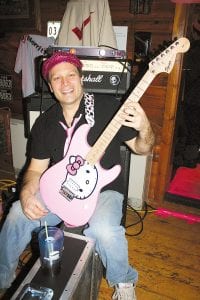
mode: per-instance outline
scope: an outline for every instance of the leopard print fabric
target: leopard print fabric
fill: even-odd
[[[90,127],[93,127],[95,122],[94,119],[94,94],[84,93],[85,112],[85,117]]]

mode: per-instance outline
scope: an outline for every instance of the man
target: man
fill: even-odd
[[[43,226],[45,221],[50,225],[57,225],[62,221],[58,216],[48,211],[40,196],[39,185],[41,175],[52,165],[60,161],[70,144],[70,139],[82,124],[88,123],[91,127],[87,137],[88,144],[93,145],[103,130],[118,110],[119,102],[114,97],[106,95],[88,95],[83,92],[81,71],[82,63],[77,57],[71,54],[60,52],[56,52],[44,62],[42,70],[43,76],[47,81],[51,90],[58,102],[40,116],[36,121],[32,129],[31,136],[30,163],[25,174],[19,200],[14,203],[6,219],[0,235],[0,288],[8,288],[14,279],[19,256],[30,241],[32,231],[38,227]],[[115,287],[113,299],[136,299],[134,288],[138,277],[136,270],[128,264],[128,251],[124,228],[120,225],[122,214],[123,190],[122,175],[119,175],[114,181],[103,187],[99,196],[95,210],[88,222],[88,226],[84,231],[85,235],[96,240],[96,249],[106,269],[106,277],[110,286]],[[145,113],[139,104],[127,101],[118,117],[117,121],[122,125],[106,150],[100,162],[103,169],[108,169],[115,165],[120,163],[120,146],[124,141],[132,151],[141,154],[146,154],[151,151],[154,141],[154,136],[149,122]],[[83,141],[79,140],[77,144],[80,149]]]

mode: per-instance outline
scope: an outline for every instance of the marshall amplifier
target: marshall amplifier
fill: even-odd
[[[83,79],[84,91],[87,92],[101,93],[110,94],[121,95],[125,94],[128,89],[130,85],[132,69],[132,60],[116,59],[85,59],[81,58],[83,65]],[[35,88],[36,92],[49,92],[48,86],[41,76],[41,65],[44,59],[47,59],[43,57],[38,57],[35,61],[35,75],[36,73],[35,84],[36,82]]]
[[[89,92],[100,93],[118,94],[121,95],[125,94],[128,89],[130,85],[131,75],[131,62],[128,60],[123,60],[93,59],[82,59],[83,67],[83,82],[85,91]]]

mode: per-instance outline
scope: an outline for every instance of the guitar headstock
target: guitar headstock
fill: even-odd
[[[187,52],[190,46],[190,43],[188,39],[184,37],[181,38],[180,38],[174,42],[149,63],[149,71],[150,71],[154,74],[158,74],[163,72],[170,73],[172,69],[173,68],[177,53],[182,53]]]

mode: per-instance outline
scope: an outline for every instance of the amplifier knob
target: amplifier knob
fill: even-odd
[[[105,49],[100,49],[99,52],[100,57],[101,56],[105,56],[106,52]]]

